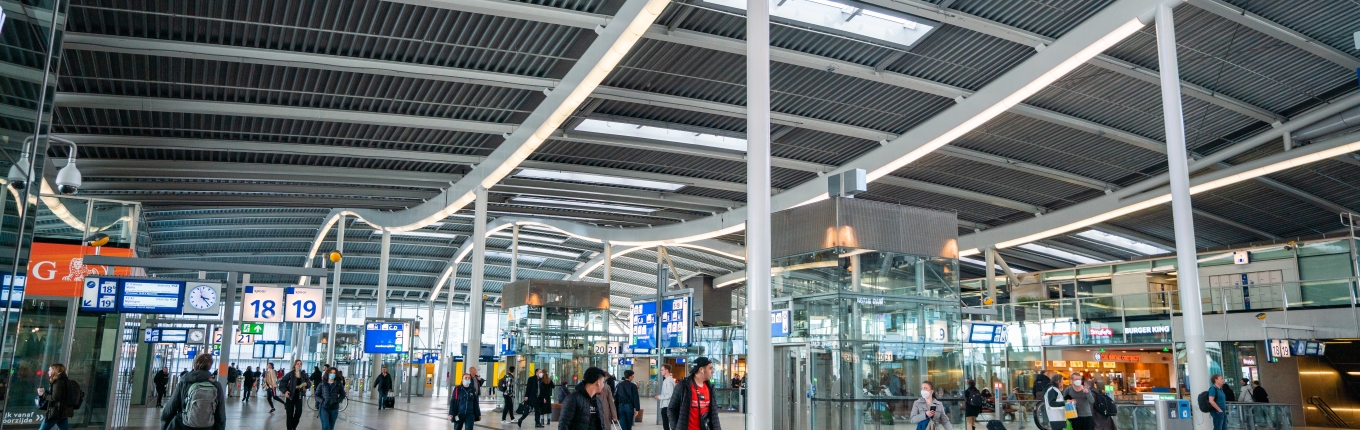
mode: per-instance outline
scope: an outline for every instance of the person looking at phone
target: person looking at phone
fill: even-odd
[[[935,397],[935,385],[928,380],[920,384],[920,397],[912,404],[910,422],[920,428],[922,422],[927,422],[925,430],[952,430],[952,424],[948,417],[944,404]]]
[[[717,411],[711,409],[712,401],[711,378],[714,372],[712,361],[706,357],[695,358],[693,369],[688,376],[676,386],[667,409],[670,415],[671,424],[670,430],[721,430],[721,425],[719,421]]]

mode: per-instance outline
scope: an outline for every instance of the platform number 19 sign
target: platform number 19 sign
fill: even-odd
[[[285,317],[284,310],[284,288],[268,286],[245,286],[242,302],[241,321],[246,322],[283,322]]]
[[[285,292],[285,306],[284,322],[321,322],[323,316],[324,290],[319,288],[286,287]]]

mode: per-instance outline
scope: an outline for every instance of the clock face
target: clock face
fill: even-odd
[[[201,285],[194,288],[189,292],[188,297],[190,305],[196,309],[205,310],[210,308],[216,305],[218,298],[218,292],[210,286],[205,285]]]
[[[201,330],[191,330],[188,337],[190,341],[195,343],[204,341],[205,333]]]

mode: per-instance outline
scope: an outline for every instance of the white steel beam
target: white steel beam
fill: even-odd
[[[919,190],[959,198],[981,202],[1037,215],[1045,213],[1047,209],[1040,206],[977,192],[940,185],[891,175],[887,175],[879,178],[876,182],[888,185]]]

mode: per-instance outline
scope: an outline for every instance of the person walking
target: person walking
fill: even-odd
[[[454,430],[473,430],[475,422],[480,421],[480,416],[479,392],[476,385],[474,375],[469,373],[462,376],[460,385],[455,388],[449,400],[449,409],[448,416],[450,421],[454,423]]]
[[[1094,430],[1118,430],[1114,418],[1116,413],[1117,407],[1114,400],[1104,392],[1103,388],[1098,384],[1092,384],[1087,388],[1092,388],[1095,399],[1093,406],[1093,426]]]
[[[944,404],[938,400],[933,382],[925,381],[920,384],[920,397],[911,406],[910,422],[921,429],[921,423],[925,422],[925,430],[952,430],[952,423],[948,417]]]
[[[561,419],[558,425],[558,430],[606,430],[610,428],[608,417],[604,416],[607,406],[601,403],[603,397],[599,394],[606,389],[605,373],[602,369],[591,367],[585,370],[583,381],[575,387],[574,391],[566,397],[562,405]]]
[[[168,405],[162,409],[161,418],[165,430],[225,430],[225,407],[227,392],[210,371],[213,365],[213,356],[209,354],[198,354],[193,361],[193,370],[180,379]]]
[[[170,378],[169,371],[165,368],[163,368],[157,372],[153,379],[156,390],[157,407],[163,407],[163,400],[167,393],[168,385]]]
[[[1057,430],[1065,428],[1067,424],[1065,413],[1065,409],[1066,403],[1062,389],[1063,376],[1055,372],[1050,377],[1050,382],[1041,397],[1045,406],[1044,410],[1050,423],[1050,430]]]
[[[331,367],[325,375],[325,380],[319,387],[317,396],[318,406],[322,430],[334,430],[340,407],[342,403],[346,398],[345,388],[339,374],[337,369]]]
[[[965,417],[965,430],[976,430],[977,424],[977,417],[981,412],[986,402],[982,397],[977,387],[975,379],[966,379],[967,387],[963,393]]]
[[[551,414],[551,398],[554,386],[553,382],[544,370],[541,369],[536,372],[536,377],[532,378],[526,385],[525,394],[522,401],[532,407],[535,420],[535,428],[539,428],[544,427],[541,416]],[[516,424],[521,427],[524,420],[530,414],[527,410],[519,419]]]
[[[1208,398],[1211,409],[1209,412],[1212,418],[1213,430],[1226,430],[1226,420],[1227,416],[1226,412],[1227,404],[1226,395],[1223,390],[1224,378],[1221,374],[1215,374],[1211,376],[1211,386],[1208,391]]]
[[[48,389],[38,388],[37,392],[39,396],[39,409],[45,411],[39,430],[55,429],[70,430],[69,418],[74,416],[75,404],[78,400],[79,388],[69,378],[66,373],[66,368],[63,364],[55,363],[48,367]]]
[[[516,398],[517,386],[515,375],[516,368],[511,365],[506,373],[497,384],[502,393],[503,401],[502,418],[500,423],[505,424],[514,419],[515,412],[514,407],[514,399]]]
[[[676,386],[676,382],[670,370],[669,366],[663,365],[660,368],[661,382],[661,388],[656,397],[659,401],[658,413],[663,426],[663,430],[670,430],[671,419],[669,413],[669,405]]]
[[[311,383],[309,375],[305,371],[301,360],[294,360],[292,369],[279,382],[279,388],[283,392],[286,417],[286,430],[296,430],[304,408],[302,402]]]
[[[1083,375],[1074,373],[1070,384],[1063,392],[1065,398],[1070,399],[1074,403],[1077,414],[1076,418],[1069,419],[1073,430],[1093,430],[1092,405],[1094,402],[1094,396],[1089,388],[1083,384]]]
[[[265,389],[265,396],[270,407],[270,414],[275,412],[274,400],[276,400],[283,404],[283,400],[277,395],[279,378],[277,373],[272,363],[267,363],[267,367],[263,374],[263,382]]]
[[[253,395],[253,390],[254,386],[257,381],[257,374],[251,366],[247,366],[242,375],[243,386],[242,393],[242,401],[244,402],[249,400]]]
[[[322,381],[323,376],[323,372],[319,366],[314,366],[314,371],[310,374],[309,378],[311,382],[311,386],[318,387]]]
[[[234,362],[228,367],[227,375],[229,391],[228,393],[229,397],[236,397],[240,395],[240,387],[238,383],[240,376],[240,371]]]
[[[1251,391],[1251,397],[1253,402],[1262,403],[1269,403],[1268,393],[1266,391],[1260,384],[1259,380],[1252,381],[1253,388]]]
[[[721,426],[717,411],[711,409],[713,397],[711,379],[714,371],[712,361],[706,357],[699,357],[694,360],[693,369],[687,377],[676,386],[668,406],[672,430],[721,430]]]
[[[635,413],[641,413],[641,407],[638,386],[632,381],[636,373],[630,369],[624,371],[624,379],[616,383],[616,396],[619,426],[621,430],[632,430],[635,420]]]
[[[380,374],[375,377],[371,387],[378,393],[379,400],[378,403],[378,409],[381,410],[385,408],[386,402],[390,392],[392,391],[393,383],[392,378],[388,371],[387,367],[383,366],[381,369]]]
[[[604,373],[605,384],[602,389],[595,395],[599,397],[599,404],[602,409],[600,413],[607,426],[618,421],[618,415],[616,407],[616,402],[614,394],[614,390],[608,383],[609,373]]]
[[[468,369],[468,374],[471,378],[472,385],[474,393],[478,393],[480,395],[481,390],[485,384],[485,379],[479,376],[479,367],[474,366]]]

